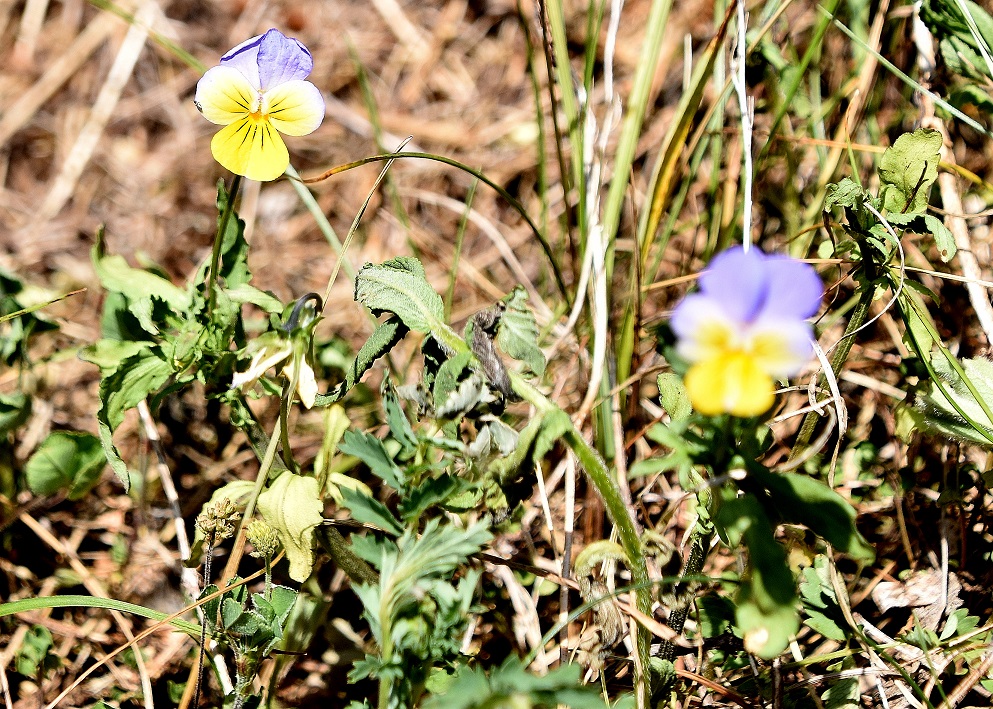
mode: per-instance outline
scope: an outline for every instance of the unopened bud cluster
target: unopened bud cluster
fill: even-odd
[[[203,512],[196,518],[196,525],[206,538],[209,544],[213,546],[234,535],[235,525],[241,514],[236,505],[229,498],[223,498],[217,502],[205,508]]]

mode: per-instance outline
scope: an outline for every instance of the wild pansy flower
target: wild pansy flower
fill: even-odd
[[[300,365],[300,372],[297,381],[296,393],[303,404],[308,409],[313,407],[318,392],[318,388],[314,371],[309,361],[308,353],[303,348],[294,346],[294,341],[277,332],[269,332],[258,337],[249,344],[247,351],[252,357],[248,368],[244,371],[234,373],[231,383],[231,389],[250,390],[270,368],[282,365],[282,374],[288,381],[293,382],[295,368]]]
[[[699,279],[700,290],[686,297],[675,309],[670,324],[678,339],[677,352],[691,364],[684,380],[690,400],[696,410],[706,415],[728,413],[742,417],[758,416],[768,410],[774,402],[774,380],[796,375],[811,356],[812,328],[805,320],[815,314],[823,296],[823,286],[812,266],[786,256],[764,254],[755,247],[747,252],[739,246],[717,255]]]
[[[209,69],[198,82],[195,97],[196,108],[210,121],[225,127],[214,136],[211,142],[212,154],[222,166],[234,173],[254,180],[269,181],[280,177],[289,165],[289,156],[279,132],[294,136],[308,135],[319,127],[325,114],[325,104],[320,91],[306,79],[313,69],[313,58],[305,46],[295,39],[288,38],[275,28],[248,40],[223,55],[218,66]]]

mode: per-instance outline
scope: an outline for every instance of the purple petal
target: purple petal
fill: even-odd
[[[261,87],[258,62],[259,49],[265,35],[258,35],[236,46],[221,57],[220,64],[235,68],[243,73],[257,91]]]
[[[699,278],[701,292],[719,303],[731,319],[742,323],[752,322],[759,315],[766,301],[768,278],[766,268],[766,257],[756,247],[747,252],[741,247],[734,247],[720,253],[712,259],[707,269]]]
[[[288,38],[276,29],[270,29],[262,38],[258,53],[258,68],[262,90],[265,91],[288,81],[305,79],[313,70],[313,59],[311,54],[303,44],[296,39]]]
[[[763,308],[763,315],[767,315],[805,319],[814,315],[820,307],[824,292],[823,285],[816,271],[808,264],[789,257],[776,255],[766,258],[766,267],[768,282],[767,298]]]

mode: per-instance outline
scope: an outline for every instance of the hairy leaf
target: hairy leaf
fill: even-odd
[[[497,344],[501,350],[511,357],[524,363],[535,377],[542,377],[546,365],[545,356],[538,344],[539,331],[533,313],[527,304],[528,296],[523,286],[517,285],[512,292],[501,301],[505,308],[498,325],[497,336]]]
[[[880,161],[878,170],[882,184],[880,194],[885,210],[897,214],[922,214],[928,203],[931,187],[937,177],[937,169],[942,141],[940,132],[929,129],[919,129],[913,133],[901,135],[884,153]]]
[[[445,328],[443,300],[427,281],[423,267],[418,260],[410,257],[397,257],[379,265],[367,264],[358,272],[355,285],[355,299],[375,312],[393,312],[408,328],[425,334]]]
[[[347,455],[352,455],[358,458],[367,465],[372,472],[396,490],[401,491],[405,488],[404,473],[396,464],[381,440],[370,434],[358,431],[348,431],[344,434],[342,442],[339,446],[339,451]]]
[[[385,505],[371,496],[365,494],[357,489],[343,486],[339,487],[343,500],[343,505],[350,511],[352,516],[356,521],[374,526],[397,536],[403,533],[403,528]]]
[[[337,387],[327,394],[318,394],[315,400],[315,406],[324,407],[329,406],[342,398],[361,378],[373,365],[378,359],[386,354],[404,337],[408,329],[397,316],[392,316],[377,326],[368,340],[364,343],[350,366],[346,369],[345,378]]]

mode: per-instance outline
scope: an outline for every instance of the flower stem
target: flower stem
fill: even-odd
[[[871,282],[863,284],[863,289],[850,317],[843,336],[831,360],[831,368],[836,373],[844,366],[855,340],[854,333],[863,326],[867,319],[869,308],[873,300],[875,288]],[[804,417],[789,458],[794,459],[801,455],[808,446],[820,415],[815,411],[810,411]],[[822,374],[818,381],[818,387],[823,386],[827,378]]]
[[[570,425],[564,434],[564,440],[577,457],[588,478],[602,499],[609,518],[616,529],[622,546],[627,556],[633,584],[636,588],[638,610],[651,618],[652,611],[652,594],[648,570],[640,539],[637,522],[625,501],[616,482],[611,475],[603,459],[574,426]],[[516,372],[509,372],[514,390],[523,399],[535,407],[541,416],[559,408]],[[649,668],[651,635],[645,627],[639,625],[637,635],[637,650],[639,665],[642,669],[645,704],[651,692],[651,680]]]
[[[270,438],[264,455],[261,461],[256,483],[248,500],[246,507],[231,554],[225,566],[224,572],[218,583],[218,587],[224,587],[229,579],[237,573],[238,566],[243,555],[246,538],[245,530],[254,513],[257,502],[273,465],[280,438],[275,430]],[[277,427],[281,424],[277,421]]]
[[[213,313],[216,303],[216,292],[218,285],[218,273],[220,265],[221,251],[227,227],[234,210],[234,203],[240,190],[242,176],[234,175],[231,187],[227,194],[227,201],[218,224],[218,227],[213,246],[210,269],[208,275],[207,293],[208,301],[208,313]]]

